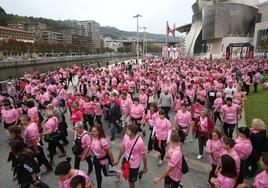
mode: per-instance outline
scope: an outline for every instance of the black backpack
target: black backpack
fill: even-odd
[[[81,136],[77,136],[75,140],[75,144],[72,148],[72,150],[73,154],[77,156],[82,154],[83,150],[82,145],[82,139],[84,135],[88,134],[89,133],[85,133]]]

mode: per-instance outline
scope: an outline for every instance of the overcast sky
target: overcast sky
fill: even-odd
[[[113,26],[123,30],[132,31],[136,31],[136,20],[132,17],[138,13],[143,16],[140,20],[140,26],[144,26],[148,27],[148,31],[154,33],[165,33],[165,29],[166,21],[168,20],[172,26],[175,22],[177,26],[192,22],[191,21],[192,12],[191,7],[195,0],[0,0],[0,6],[8,13],[10,13],[25,16],[29,16],[50,18],[60,20],[72,19],[79,20],[94,20],[98,22],[103,26]]]
[[[148,32],[165,34],[166,21],[168,20],[171,26],[174,22],[178,26],[190,23],[192,14],[191,6],[197,0],[1,0],[0,5],[7,13],[18,14],[16,15],[50,18],[60,20],[72,19],[79,20],[94,20],[98,22],[103,26],[113,26],[123,30],[132,31],[136,31],[136,20],[132,17],[138,13],[143,16],[140,20],[140,26],[144,26],[148,27]]]

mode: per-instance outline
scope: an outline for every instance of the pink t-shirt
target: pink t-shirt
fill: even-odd
[[[81,121],[83,118],[83,112],[82,112],[79,110],[72,112],[71,121],[73,123],[75,123]]]
[[[92,102],[85,102],[83,105],[84,113],[88,115],[94,115],[94,103]]]
[[[221,173],[219,173],[217,178],[215,180],[215,184],[217,188],[234,188],[236,181],[236,179],[234,178],[224,177],[226,176],[221,175]]]
[[[223,105],[222,107],[222,111],[224,114],[224,120],[222,120],[226,123],[231,124],[236,124],[237,122],[237,114],[239,113],[237,113],[239,109],[239,106],[235,104],[232,104],[230,107],[226,105]]]
[[[80,137],[81,141],[81,145],[84,150],[87,146],[87,148],[91,148],[91,139],[89,133],[86,133],[88,132],[84,130],[83,133],[78,135],[77,132],[74,134],[74,139],[75,141],[77,137]],[[91,154],[89,153],[85,156],[89,156]]]
[[[181,109],[181,105],[183,102],[184,101],[180,99],[176,99],[175,103],[175,107],[174,108],[175,112],[176,112]]]
[[[146,151],[145,146],[143,140],[139,137],[137,142],[134,147],[132,153],[130,157],[129,164],[130,164],[130,168],[135,169],[139,168],[142,158],[142,156],[145,152]],[[122,145],[124,149],[124,156],[127,161],[130,154],[130,153],[135,141],[136,141],[138,135],[134,138],[131,141],[128,135],[125,135],[122,142]]]
[[[53,133],[57,131],[58,129],[58,121],[57,117],[53,116],[54,117],[49,118],[47,122],[45,124],[45,129],[47,133]]]
[[[253,185],[254,188],[268,188],[268,175],[267,171],[264,171],[262,172],[255,177],[255,181]]]
[[[160,119],[159,117],[157,118],[156,119],[154,125],[155,132],[156,134],[156,138],[159,140],[167,140],[168,136],[168,132],[170,128],[171,130],[171,124],[169,120],[165,118],[164,119]]]
[[[38,108],[37,107],[33,107],[33,108],[28,109],[27,113],[32,119],[37,120],[39,119],[38,112]]]
[[[108,140],[105,138],[101,138],[100,140],[93,138],[91,146],[91,149],[93,153],[98,159],[104,157],[106,155],[107,151],[107,150],[110,146]],[[105,160],[100,160],[100,163],[103,165],[108,164],[108,159],[103,159]]]
[[[100,116],[102,115],[103,111],[102,110],[101,105],[98,101],[97,103],[94,103],[94,109],[95,115]]]
[[[232,149],[230,153],[229,153],[225,150],[223,151],[221,156],[224,155],[228,155],[232,157],[235,161],[237,174],[239,174],[240,168],[240,164],[241,162],[239,157],[236,151],[234,150],[236,149]]]
[[[8,110],[2,109],[1,111],[1,115],[4,122],[8,124],[14,123],[18,119],[19,115],[18,111],[15,109],[13,108]]]
[[[131,110],[130,114],[131,112],[131,117],[135,119],[143,118],[142,117],[144,112],[144,108],[140,103],[137,107],[135,104],[132,104],[131,106]]]
[[[168,161],[168,165],[171,167],[173,167],[173,169],[169,174],[168,176],[172,179],[177,182],[181,180],[182,176],[182,154],[180,146],[175,148],[171,148],[168,150],[168,154],[170,157],[170,159]]]
[[[189,125],[192,119],[191,113],[187,111],[183,113],[180,109],[176,114],[175,119],[177,126],[179,126],[186,129]]]
[[[70,183],[72,179],[73,178],[78,175],[83,176],[85,178],[86,186],[87,187],[89,186],[90,187],[92,186],[92,182],[91,181],[86,173],[80,170],[75,170],[75,172],[74,176],[70,177],[72,178],[67,179],[64,181],[59,181],[59,188],[70,188]]]
[[[147,120],[150,126],[150,127],[154,127],[155,121],[158,116],[159,118],[159,116],[158,112],[151,113],[151,111],[149,110],[146,116],[146,120]]]
[[[222,107],[223,103],[223,102],[222,98],[216,98],[214,102],[214,105],[216,112],[221,112]]]
[[[142,104],[145,110],[147,108],[148,96],[145,94],[141,95],[141,93],[139,96],[140,104]]]
[[[132,103],[132,100],[129,98],[124,99],[126,100],[121,99],[121,107],[120,105],[122,115],[124,116],[128,116],[129,115]]]
[[[130,81],[128,84],[128,92],[133,93],[135,89],[136,84],[135,83],[134,81]]]
[[[252,152],[252,145],[250,140],[242,140],[239,136],[235,141],[236,143],[234,147],[237,153],[240,158],[240,159],[244,160],[248,158]]]
[[[24,141],[27,146],[28,147],[32,147],[32,141],[37,139],[39,142],[40,137],[39,133],[39,129],[36,123],[32,123],[26,127],[24,131]]]
[[[206,151],[211,150],[213,151],[212,155],[209,155],[210,163],[216,165],[217,165],[222,153],[224,149],[221,140],[217,139],[218,140],[210,139],[206,142]]]
[[[41,104],[44,104],[45,102],[50,100],[50,94],[47,92],[45,92],[41,97],[40,101],[41,99]]]

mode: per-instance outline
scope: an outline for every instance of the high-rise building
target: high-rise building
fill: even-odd
[[[78,24],[80,30],[80,34],[83,36],[89,37],[90,38],[90,42],[89,47],[92,48],[100,48],[101,46],[100,28],[100,24],[92,20],[88,21],[79,21]]]

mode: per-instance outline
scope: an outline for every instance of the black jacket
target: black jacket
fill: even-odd
[[[23,152],[21,155],[20,153],[16,159],[16,163],[15,170],[17,175],[17,179],[19,184],[27,183],[31,183],[32,181],[32,174],[35,174],[39,172],[40,170],[38,163],[34,160],[35,159],[27,154],[23,154]]]
[[[87,84],[85,83],[81,83],[79,87],[79,92],[80,92],[82,96],[86,96],[87,94]],[[82,90],[82,86],[83,88],[83,93]]]
[[[110,107],[110,123],[115,123],[116,121],[120,121],[121,117],[121,112],[120,107],[117,103],[116,105],[116,102],[113,102]]]
[[[250,139],[253,147],[253,151],[252,154],[255,155],[260,156],[262,152],[268,151],[267,150],[267,141],[266,130],[263,130],[257,133],[252,133],[251,131]]]

